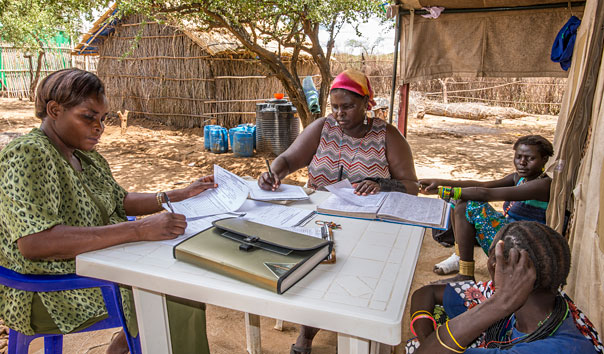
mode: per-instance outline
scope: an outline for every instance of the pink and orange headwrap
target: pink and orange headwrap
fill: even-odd
[[[358,94],[362,96],[366,96],[369,98],[368,105],[368,110],[372,110],[370,109],[377,104],[374,100],[374,93],[371,87],[368,77],[360,71],[352,69],[349,69],[339,74],[333,82],[330,90],[337,89],[344,89]]]

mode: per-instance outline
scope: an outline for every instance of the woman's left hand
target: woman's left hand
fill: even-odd
[[[205,176],[198,179],[193,182],[188,186],[183,189],[184,196],[183,200],[197,195],[206,190],[212,188],[216,188],[218,185],[214,183],[214,178],[213,174],[208,176]]]
[[[380,187],[379,183],[369,180],[364,180],[360,182],[352,184],[355,189],[354,193],[358,195],[363,195],[363,196],[380,192]]]

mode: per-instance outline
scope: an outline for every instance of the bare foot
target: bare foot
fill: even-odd
[[[313,339],[320,329],[308,326],[301,325],[300,333],[297,339],[295,344],[292,346],[291,351],[292,354],[305,353],[311,353],[312,343]]]
[[[128,354],[129,350],[125,334],[123,330],[121,330],[113,339],[109,345],[107,349],[106,354]]]
[[[459,282],[466,281],[470,280],[475,281],[475,280],[474,276],[461,275],[459,274],[455,276],[450,278],[447,278],[430,283],[431,284],[446,284],[454,282]]]

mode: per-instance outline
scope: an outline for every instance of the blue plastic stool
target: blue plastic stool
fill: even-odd
[[[16,289],[35,292],[47,292],[89,288],[100,287],[109,316],[107,319],[98,322],[78,333],[111,328],[122,327],[126,335],[130,354],[142,354],[139,336],[133,338],[128,332],[121,304],[121,298],[118,286],[112,282],[72,274],[60,275],[30,275],[21,274],[0,266],[0,284]],[[62,354],[63,334],[37,334],[29,336],[14,330],[9,329],[8,354],[27,354],[30,342],[35,338],[44,337],[44,354]]]

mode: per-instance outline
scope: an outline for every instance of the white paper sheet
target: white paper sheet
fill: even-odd
[[[348,179],[344,180],[325,187],[328,191],[337,196],[341,199],[347,202],[357,206],[368,207],[379,207],[383,202],[387,195],[386,193],[380,192],[376,194],[371,194],[364,196],[358,195],[354,193],[354,189]]]
[[[265,191],[259,187],[257,181],[248,181],[250,189],[250,198],[256,200],[264,201],[281,200],[304,200],[309,199],[309,196],[305,193],[303,188],[299,186],[285,184],[281,184],[279,188],[275,191]]]
[[[174,239],[160,242],[173,246],[182,241],[194,235],[211,227],[213,221],[224,218],[240,216],[255,222],[313,236],[315,232],[298,226],[307,222],[316,212],[312,210],[297,208],[250,200],[245,200],[243,204],[237,211],[233,212],[201,217],[187,218],[187,227],[184,234]],[[318,234],[320,238],[320,228],[318,228]],[[292,230],[293,228],[299,231]]]
[[[282,227],[282,229],[302,234],[322,239],[322,235],[321,228],[319,227],[315,228],[295,227]]]
[[[161,241],[162,243],[173,246],[198,233],[212,227],[212,222],[220,219],[230,217],[237,216],[237,214],[229,213],[219,214],[210,216],[187,219],[187,226],[183,235],[181,235],[174,239]]]
[[[303,224],[316,213],[312,210],[304,209],[280,205],[257,201],[251,200],[246,200],[244,204],[236,211],[239,212],[245,213],[244,218],[259,223],[276,227],[287,227],[298,226]]]
[[[366,205],[362,206],[352,204],[342,199],[336,195],[332,194],[317,207],[326,210],[331,210],[340,212],[345,213],[353,213],[357,214],[361,213],[366,215],[365,217],[371,218],[375,218],[377,213],[380,208],[379,206]]]
[[[189,219],[235,211],[242,206],[249,194],[249,187],[245,180],[215,164],[214,167],[214,176],[215,182],[219,187],[207,190],[194,197],[178,202],[171,203],[175,213],[184,214]],[[165,210],[170,210],[166,203],[164,205]]]

